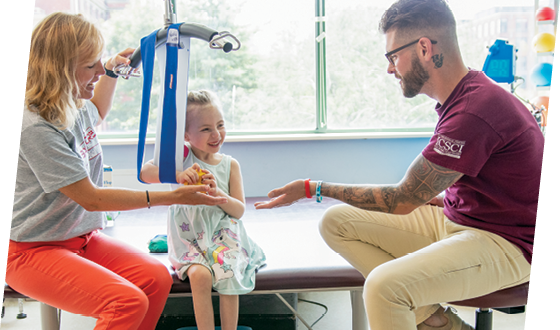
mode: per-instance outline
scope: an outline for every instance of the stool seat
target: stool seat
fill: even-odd
[[[20,299],[27,298],[27,296],[23,295],[9,287],[9,285],[5,283],[4,290],[4,298],[16,298]]]
[[[510,307],[523,306],[527,304],[528,296],[529,282],[527,282],[516,286],[504,289],[482,296],[461,301],[450,302],[448,303],[460,306],[483,308],[505,308]]]

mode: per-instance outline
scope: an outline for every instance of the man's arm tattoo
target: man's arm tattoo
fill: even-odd
[[[413,209],[426,203],[434,197],[457,181],[463,174],[437,165],[428,161],[420,155],[413,163],[408,170],[404,178],[398,184],[392,185],[347,185],[323,183],[322,192],[324,196],[331,197],[362,209],[390,213],[394,213],[399,206]]]

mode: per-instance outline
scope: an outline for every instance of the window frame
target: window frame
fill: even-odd
[[[430,136],[433,132],[436,123],[432,126],[428,127],[408,128],[395,128],[331,129],[328,127],[327,86],[327,77],[326,54],[327,50],[326,39],[326,17],[325,0],[315,0],[315,41],[316,101],[316,126],[314,130],[310,130],[246,131],[228,131],[229,140],[266,140],[273,139],[277,140],[279,136],[285,136],[289,140],[296,136],[303,140],[308,139],[314,139],[313,135],[322,134],[329,134],[329,136],[349,135],[358,138],[377,138],[392,137],[396,135],[402,136],[405,133],[409,133],[413,136],[421,137]],[[120,139],[125,144],[129,144],[131,140],[138,139],[138,133],[98,132],[98,136],[101,141],[110,144],[117,144]],[[155,132],[147,132],[147,140],[151,141],[155,139]],[[176,0],[172,0],[173,4]]]
[[[314,0],[315,4],[315,73],[316,71],[315,82],[316,86],[315,93],[315,129],[301,130],[285,130],[263,131],[250,130],[240,131],[228,131],[229,140],[258,140],[259,138],[265,140],[274,139],[278,139],[278,136],[286,136],[286,139],[291,139],[296,136],[302,139],[314,139],[313,135],[323,135],[327,134],[330,136],[351,135],[360,138],[370,138],[391,137],[395,135],[409,133],[415,136],[423,137],[432,134],[436,123],[427,127],[423,127],[401,128],[397,127],[385,128],[368,128],[358,129],[354,128],[342,129],[333,129],[329,128],[327,119],[329,114],[327,103],[327,63],[326,58],[327,54],[326,21],[326,10],[325,6],[326,0]],[[138,133],[98,132],[100,140],[114,145],[117,141],[122,140],[126,145],[131,140],[138,139]],[[479,25],[475,33],[483,33],[488,30],[488,26],[484,27]],[[493,22],[497,24],[496,29],[502,30],[503,21]],[[155,132],[147,133],[148,140],[155,139]],[[175,8],[175,0],[171,0],[173,3],[173,8]],[[524,24],[531,24],[528,21]]]

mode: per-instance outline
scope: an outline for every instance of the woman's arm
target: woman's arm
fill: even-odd
[[[228,199],[228,203],[219,205],[225,212],[236,219],[240,219],[243,215],[245,211],[245,200],[242,176],[240,166],[238,162],[234,159],[232,159],[231,163],[229,187],[230,191],[229,195],[224,192],[218,188],[216,189],[218,197],[224,197]]]
[[[120,188],[101,188],[94,185],[88,177],[79,181],[59,189],[59,191],[83,207],[88,211],[121,211],[145,208],[150,206],[180,204],[195,205],[220,205],[228,202],[227,198],[219,196],[214,197],[204,193],[210,189],[207,185],[185,186],[172,191],[159,191],[149,192],[149,205],[146,191],[132,190]]]
[[[95,85],[94,91],[94,95],[91,100],[99,110],[100,122],[105,119],[111,108],[118,79],[103,75]],[[128,48],[111,58],[104,64],[106,69],[110,70],[114,70],[115,67],[121,64],[129,64],[130,62],[129,58],[135,50],[131,48]]]

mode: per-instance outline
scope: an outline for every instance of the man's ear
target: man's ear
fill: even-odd
[[[426,38],[422,38],[419,42],[419,43],[421,47],[421,55],[423,59],[427,61],[431,61],[431,57],[433,56],[433,46],[430,40]]]

